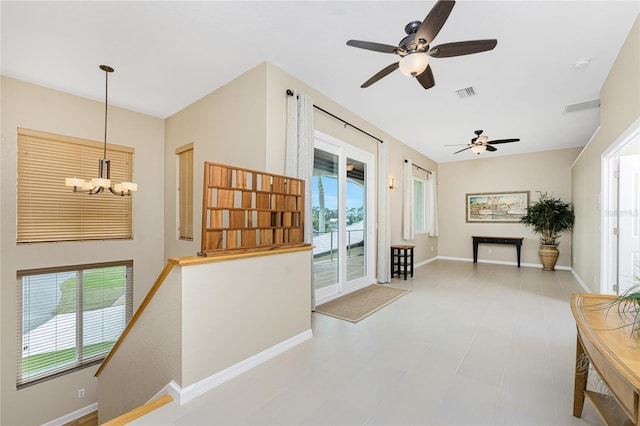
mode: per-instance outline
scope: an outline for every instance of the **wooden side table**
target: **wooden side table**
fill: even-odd
[[[612,313],[618,309],[614,306],[610,315],[606,306],[614,300],[615,296],[607,295],[574,293],[571,298],[570,305],[577,327],[577,341],[573,413],[574,417],[581,417],[585,399],[589,400],[607,425],[640,426],[640,360],[637,349],[637,340],[631,336],[630,324],[634,321],[634,313],[630,312],[618,315]],[[609,391],[606,395],[594,389],[587,389],[590,364],[602,382],[603,387]]]
[[[408,273],[413,278],[414,266],[414,246],[408,245],[395,245],[391,247],[391,279],[397,274],[399,276],[403,275],[406,281]]]

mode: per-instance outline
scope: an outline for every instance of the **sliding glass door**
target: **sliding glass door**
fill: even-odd
[[[314,286],[317,304],[329,300],[342,294],[365,286],[373,282],[373,201],[373,154],[358,149],[325,135],[316,134],[314,157],[314,170],[311,185],[314,258]]]
[[[368,212],[366,208],[366,191],[367,187],[365,178],[367,171],[367,164],[356,159],[347,157],[346,174],[346,251],[346,265],[347,283],[367,276],[367,263],[366,259],[368,238],[366,234],[367,226],[366,220]]]
[[[340,250],[339,231],[338,227],[339,221],[339,214],[341,205],[339,194],[339,156],[337,152],[330,152],[332,147],[325,147],[325,150],[314,148],[314,166],[311,186],[312,198],[312,211],[314,258],[314,289],[323,293],[335,293],[339,280]]]

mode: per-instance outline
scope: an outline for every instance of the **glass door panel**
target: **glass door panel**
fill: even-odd
[[[317,134],[314,144],[314,169],[311,185],[314,261],[313,278],[316,302],[321,303],[375,282],[372,258],[375,248],[371,246],[374,237],[370,234],[373,227],[373,200],[374,196],[371,192],[375,185],[373,178],[374,158],[373,154],[366,152],[325,135]]]
[[[331,286],[337,286],[339,282],[339,262],[341,253],[339,239],[339,177],[338,172],[339,168],[338,155],[315,148],[314,153],[314,167],[311,185],[312,199],[312,212],[314,256],[314,273],[313,280],[315,290],[326,289]]]
[[[367,256],[366,201],[366,164],[360,161],[347,157],[346,164],[346,257],[347,281],[351,281],[366,276],[367,272],[367,267],[366,262]]]

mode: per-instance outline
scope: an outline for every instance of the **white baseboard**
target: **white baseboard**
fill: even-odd
[[[150,402],[166,394],[170,395],[174,401],[180,401],[180,395],[182,390],[176,382],[172,380],[171,382],[166,385],[152,397],[146,402]]]
[[[432,257],[432,258],[425,260],[421,262],[417,263],[414,265],[414,269],[417,268],[418,268],[434,261],[438,259],[437,257]]]
[[[573,269],[569,266],[559,266],[557,265],[556,264],[555,269],[562,270],[570,271]],[[542,267],[542,265],[538,265],[541,267]]]
[[[42,426],[61,426],[65,424],[73,421],[81,417],[91,413],[98,410],[98,403],[96,402],[85,407],[51,421],[43,424]]]
[[[161,391],[157,395],[168,393],[177,401],[182,405],[224,383],[245,372],[310,339],[313,337],[312,330],[309,329],[278,344],[246,359],[207,378],[181,389],[173,380]]]
[[[496,264],[517,266],[517,262],[510,261],[506,261],[488,260],[478,259],[478,263]],[[438,256],[437,259],[445,260],[449,260],[469,262],[473,262],[473,258],[465,258],[442,256]],[[521,266],[527,267],[538,268],[543,268],[542,264],[528,263],[521,262]],[[570,271],[571,267],[567,266],[563,266],[557,265],[555,268],[559,270],[565,270]]]
[[[585,292],[590,293],[594,292],[588,287],[588,286],[577,273],[573,268],[571,268],[571,272],[574,277],[585,291]]]
[[[182,405],[222,384],[243,373],[263,363],[313,337],[312,330],[309,329],[234,365],[211,376],[189,386],[182,388],[173,380],[156,393],[149,401],[151,401],[165,394],[169,394],[175,401]],[[43,426],[61,426],[94,411],[98,410],[98,402],[90,405],[44,424]]]
[[[470,258],[464,258],[445,256],[439,256],[435,259],[442,260],[463,261],[464,262],[472,262],[472,259]]]

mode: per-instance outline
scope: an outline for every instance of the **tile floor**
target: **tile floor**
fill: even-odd
[[[572,416],[573,384],[576,336],[575,325],[568,303],[571,293],[584,291],[568,271],[547,272],[534,268],[438,260],[416,269],[414,278],[406,281],[394,278],[390,285],[410,289],[410,293],[356,324],[315,313],[311,316],[314,338],[234,379],[181,407],[173,403],[132,423],[139,425],[504,425],[602,425],[601,420],[587,401],[581,420]]]

